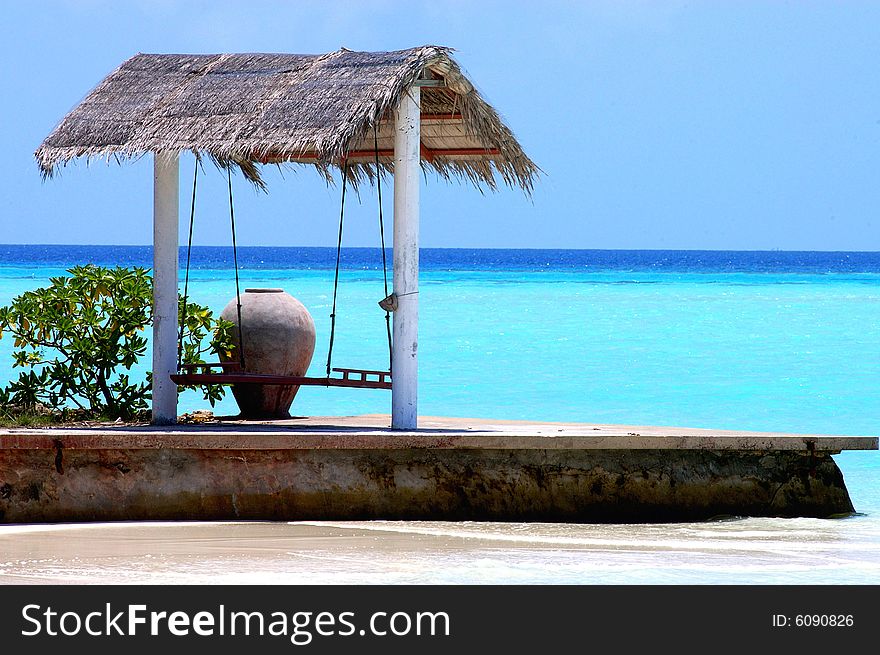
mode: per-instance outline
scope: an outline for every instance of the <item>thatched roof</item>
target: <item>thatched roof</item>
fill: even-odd
[[[99,84],[57,126],[34,153],[45,177],[51,176],[58,167],[77,157],[122,159],[160,151],[191,151],[223,165],[237,164],[249,178],[260,184],[258,164],[290,162],[315,165],[329,178],[330,168],[345,162],[352,181],[375,175],[374,125],[378,125],[378,148],[381,166],[390,170],[393,163],[393,111],[406,89],[418,80],[422,88],[422,164],[446,178],[458,176],[495,189],[497,174],[508,186],[519,186],[529,194],[539,169],[526,155],[494,109],[483,100],[444,47],[428,46],[392,52],[355,52],[345,49],[322,55],[262,54],[221,54],[209,55],[139,54],[126,61]]]

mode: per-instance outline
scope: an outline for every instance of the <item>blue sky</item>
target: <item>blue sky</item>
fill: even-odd
[[[44,184],[32,153],[57,122],[110,71],[136,52],[274,52],[319,53],[338,49],[391,50],[432,43],[456,48],[454,56],[545,173],[531,201],[514,189],[484,194],[464,184],[448,184],[430,174],[422,186],[422,245],[428,247],[505,247],[841,250],[880,250],[880,31],[880,2],[620,2],[462,2],[432,1],[308,2],[200,0],[61,0],[40,2],[6,1],[0,52],[5,100],[0,106],[5,155],[0,161],[0,241],[7,243],[75,243],[148,244],[151,239],[151,159],[121,165],[80,161]],[[313,170],[297,166],[282,174],[268,170],[269,194],[258,193],[239,179],[236,184],[238,241],[248,245],[335,245],[339,189],[328,188]],[[228,244],[229,235],[222,176],[211,167],[201,187],[195,243]],[[346,245],[376,245],[375,197],[367,188],[348,210]],[[192,174],[192,159],[183,158],[181,189],[186,197]]]

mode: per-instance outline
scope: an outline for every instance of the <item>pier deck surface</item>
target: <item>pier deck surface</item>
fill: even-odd
[[[0,430],[0,448],[53,448],[56,440],[62,440],[65,448],[91,448],[102,447],[127,448],[292,449],[394,449],[409,448],[464,449],[554,449],[639,450],[649,449],[762,451],[767,450],[799,450],[832,451],[878,449],[878,437],[725,430],[698,428],[497,420],[480,418],[420,417],[418,431],[391,430],[389,415],[372,414],[355,416],[298,417],[282,420],[243,420],[231,417],[167,426],[107,424],[45,428],[16,428]]]

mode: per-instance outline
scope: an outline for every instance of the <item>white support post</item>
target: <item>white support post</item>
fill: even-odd
[[[156,153],[154,160],[153,263],[153,307],[152,424],[166,425],[175,423],[177,418],[177,386],[169,377],[177,368],[178,328],[178,241],[179,219],[179,157],[177,153]]]
[[[404,93],[395,114],[393,242],[393,285],[398,304],[393,316],[392,381],[392,416],[391,427],[395,429],[416,429],[418,417],[417,396],[418,371],[417,362],[418,332],[419,212],[420,156],[420,89],[414,85]]]

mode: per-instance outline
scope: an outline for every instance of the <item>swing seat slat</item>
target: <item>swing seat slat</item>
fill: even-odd
[[[317,377],[256,374],[237,371],[209,372],[211,367],[222,367],[226,368],[227,364],[205,364],[187,365],[183,367],[184,371],[170,376],[175,383],[182,386],[208,384],[243,384],[340,387],[386,389],[392,389],[390,372],[359,369],[333,369],[334,372],[342,373],[342,377]],[[236,362],[231,367],[240,368]],[[200,368],[204,372],[194,372]]]

